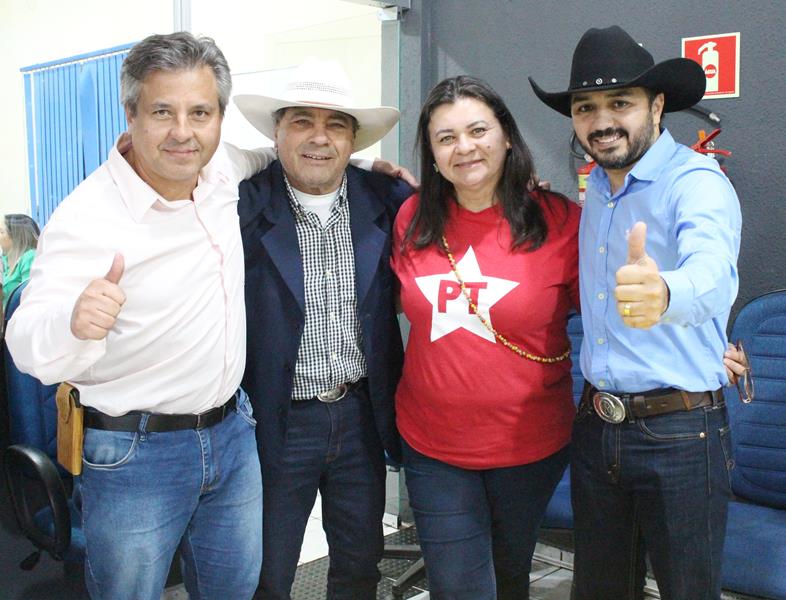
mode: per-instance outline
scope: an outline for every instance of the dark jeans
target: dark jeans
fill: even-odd
[[[728,421],[725,405],[721,405],[639,419],[617,425],[605,423],[590,409],[580,408],[573,430],[571,477],[575,541],[574,600],[625,600],[641,598],[645,569],[645,550],[649,556],[661,596],[665,600],[716,600],[720,598],[720,571],[730,487],[729,470],[731,463]]]
[[[538,530],[550,498],[566,467],[569,452],[566,448],[538,462],[519,466],[484,470],[467,470],[424,456],[403,442],[403,454],[407,485],[428,575],[430,596],[434,600],[522,600],[529,597],[529,576]]]
[[[328,600],[375,600],[380,573],[377,566],[383,550],[382,520],[385,496],[385,474],[384,453],[374,423],[367,392],[364,385],[337,402],[328,404],[314,400],[293,402],[289,413],[287,433],[282,463],[274,472],[264,474],[264,556],[258,597],[267,600],[289,600],[307,521],[319,489],[322,499],[322,520],[329,547],[330,566],[328,571],[327,596]]]

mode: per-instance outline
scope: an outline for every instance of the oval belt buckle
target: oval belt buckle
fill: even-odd
[[[622,423],[626,417],[625,407],[621,399],[614,395],[604,392],[596,392],[593,397],[593,406],[596,413],[602,420],[614,424]]]
[[[349,386],[343,383],[330,390],[317,394],[317,398],[320,402],[327,403],[332,403],[342,399],[347,393]]]

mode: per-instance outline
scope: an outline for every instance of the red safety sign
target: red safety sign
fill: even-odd
[[[682,38],[682,56],[700,64],[704,70],[707,83],[704,99],[714,98],[739,97],[739,70],[740,32],[723,34],[707,35],[698,37]]]

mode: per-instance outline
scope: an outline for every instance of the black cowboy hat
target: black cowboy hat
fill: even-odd
[[[694,61],[683,58],[670,59],[655,65],[652,55],[619,26],[615,25],[604,29],[593,28],[588,30],[579,41],[574,52],[569,87],[566,91],[551,93],[543,91],[530,76],[529,81],[537,97],[550,107],[566,116],[571,117],[571,96],[576,93],[631,87],[643,87],[665,94],[664,112],[672,112],[691,107],[701,99],[705,91],[706,79],[702,67]]]

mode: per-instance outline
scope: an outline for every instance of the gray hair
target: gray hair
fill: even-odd
[[[229,66],[223,54],[212,38],[203,36],[197,37],[186,31],[163,35],[151,35],[132,47],[122,65],[120,88],[122,105],[131,116],[135,116],[142,85],[147,76],[156,71],[172,71],[189,70],[205,66],[212,70],[216,80],[220,111],[223,116],[230,97],[232,84]]]

